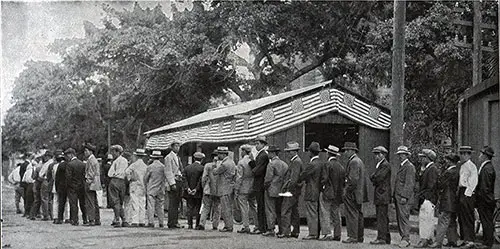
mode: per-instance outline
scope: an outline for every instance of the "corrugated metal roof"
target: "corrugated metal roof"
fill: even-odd
[[[171,124],[167,125],[145,132],[145,134],[149,134],[161,132],[201,123],[219,119],[247,113],[270,105],[289,98],[323,87],[332,83],[331,79],[330,81],[323,82],[299,89],[286,92],[262,98],[241,103],[208,110],[207,111]]]

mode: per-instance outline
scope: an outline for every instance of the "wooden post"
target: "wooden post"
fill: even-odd
[[[405,30],[406,8],[406,0],[394,0],[394,12],[393,35],[393,46],[392,69],[392,102],[391,119],[390,142],[390,154],[393,159],[391,160],[392,172],[397,172],[400,163],[393,156],[396,151],[398,146],[403,145],[404,139],[403,123],[404,121],[404,87],[405,65]],[[394,183],[396,174],[392,174],[391,182]]]
[[[482,46],[481,21],[481,1],[473,1],[473,47],[472,51],[473,63],[473,86],[481,83],[482,79],[482,71],[481,50]]]

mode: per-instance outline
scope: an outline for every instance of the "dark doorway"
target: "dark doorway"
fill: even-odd
[[[320,143],[321,148],[326,148],[330,145],[333,145],[342,148],[345,142],[355,142],[358,146],[359,136],[359,126],[354,124],[340,124],[318,123],[311,123],[305,122],[305,149],[309,146],[311,142],[315,141]]]

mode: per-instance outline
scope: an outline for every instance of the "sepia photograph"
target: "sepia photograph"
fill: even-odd
[[[253,249],[458,248],[467,249],[500,249],[500,0],[167,0],[163,1],[47,0],[0,0],[1,110],[1,248],[40,249],[100,248]]]

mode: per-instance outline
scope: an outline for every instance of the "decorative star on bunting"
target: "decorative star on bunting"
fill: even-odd
[[[303,111],[304,109],[304,108],[303,104],[302,99],[299,99],[292,101],[291,106],[291,110],[292,108],[293,113],[297,113]]]
[[[322,90],[319,94],[320,99],[322,103],[326,103],[326,102],[330,101],[330,94],[329,89],[324,89],[326,90]]]
[[[275,118],[275,117],[274,113],[272,109],[273,108],[262,111],[261,115],[264,123],[268,123],[272,122]]]
[[[369,116],[374,119],[378,119],[378,118],[380,114],[380,109],[374,106],[371,106],[369,110]]]
[[[349,94],[345,93],[344,95],[344,99],[343,100],[345,105],[349,107],[353,107],[354,105],[355,100],[354,96],[353,96]]]

